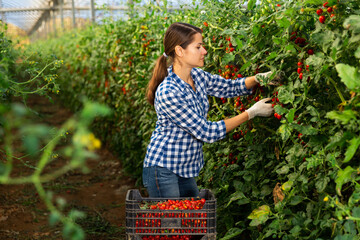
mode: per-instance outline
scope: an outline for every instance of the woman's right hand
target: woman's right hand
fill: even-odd
[[[249,120],[257,116],[266,117],[267,117],[271,116],[274,111],[273,106],[272,108],[272,103],[265,103],[270,100],[272,99],[270,98],[266,98],[261,100],[256,103],[251,107],[249,109],[245,110],[248,114],[249,118]]]

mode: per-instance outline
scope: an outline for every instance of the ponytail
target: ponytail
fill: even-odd
[[[147,100],[151,105],[154,105],[155,95],[156,89],[168,74],[167,69],[167,58],[163,55],[162,55],[157,59],[156,63],[151,80],[150,80],[148,85],[146,94]]]

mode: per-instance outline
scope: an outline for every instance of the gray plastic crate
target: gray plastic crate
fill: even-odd
[[[171,210],[149,209],[141,209],[141,206],[146,203],[156,203],[169,200],[179,200],[192,199],[190,198],[146,198],[141,196],[140,191],[136,189],[132,189],[127,191],[126,200],[126,234],[128,240],[141,240],[147,237],[159,236],[160,238],[166,236],[170,239],[171,237],[180,236],[186,236],[191,240],[216,240],[216,200],[214,195],[210,190],[204,189],[200,190],[199,198],[204,198],[206,201],[202,209],[196,210]]]

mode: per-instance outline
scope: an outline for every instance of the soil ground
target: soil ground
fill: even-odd
[[[80,171],[71,171],[51,182],[44,184],[45,190],[53,192],[55,198],[60,197],[66,200],[66,211],[74,209],[84,212],[87,216],[78,222],[86,232],[86,239],[125,239],[125,201],[127,190],[134,188],[135,181],[123,173],[120,161],[115,154],[110,151],[103,145],[102,148],[96,151],[99,159],[87,161],[87,166],[91,169],[90,173],[85,174]],[[18,239],[22,240],[45,239],[62,239],[62,224],[49,227],[49,211],[39,197],[33,185],[27,184],[25,185],[0,185],[0,240],[13,240]],[[46,97],[32,96],[27,102],[28,106],[38,113],[32,121],[55,127],[59,127],[74,114],[61,105],[60,101],[55,100],[52,104]],[[21,158],[14,161],[12,177],[31,175],[34,170],[32,166],[37,164],[34,159]],[[45,172],[49,172],[66,164],[67,159],[60,155],[45,168]],[[68,143],[64,142],[57,146],[56,151],[60,152]],[[24,156],[23,152],[15,152],[16,157]],[[4,156],[0,156],[0,160],[4,161]]]

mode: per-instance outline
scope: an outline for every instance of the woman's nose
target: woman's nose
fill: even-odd
[[[206,49],[204,48],[206,47],[202,47],[203,51],[203,54],[206,55],[207,53]]]

